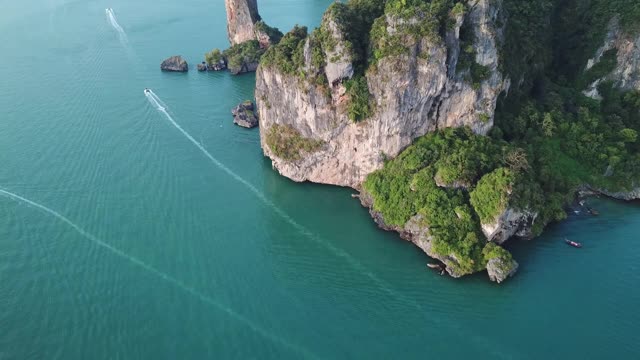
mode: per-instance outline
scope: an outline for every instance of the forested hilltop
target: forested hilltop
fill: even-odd
[[[640,198],[640,2],[636,0],[468,0],[354,0],[330,6],[319,28],[310,33],[299,26],[266,51],[258,71],[256,96],[264,124],[261,133],[263,148],[279,171],[297,181],[307,180],[351,186],[362,190],[361,198],[381,227],[394,230],[446,265],[449,274],[456,277],[487,269],[491,279],[500,282],[515,272],[518,263],[499,245],[513,236],[531,238],[539,235],[548,223],[566,218],[566,209],[578,190],[590,190],[626,200]]]

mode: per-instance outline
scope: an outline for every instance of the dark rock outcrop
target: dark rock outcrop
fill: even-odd
[[[161,62],[161,70],[163,71],[184,72],[188,72],[188,65],[186,61],[180,56],[173,56]]]
[[[212,71],[222,71],[227,69],[227,65],[225,61],[223,59],[219,61],[220,62],[209,64],[211,65],[207,65],[207,70]]]
[[[200,72],[207,71],[208,69],[208,68],[205,62],[203,62],[197,65],[197,70]]]
[[[533,237],[532,228],[538,216],[538,212],[507,207],[495,217],[493,221],[486,223],[481,223],[481,227],[483,232],[488,239],[497,243],[502,244],[513,236],[521,238],[529,239]]]
[[[258,118],[255,112],[255,108],[254,104],[250,100],[246,100],[234,108],[232,112],[234,119],[234,123],[242,127],[248,128],[252,128],[258,126]]]
[[[229,71],[232,75],[236,75],[250,72],[254,72],[258,69],[259,62],[242,62],[242,64],[238,67],[229,67]]]

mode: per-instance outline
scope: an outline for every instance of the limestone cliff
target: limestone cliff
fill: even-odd
[[[308,35],[300,47],[300,55],[292,54],[292,58],[303,62],[300,70],[286,71],[273,64],[262,64],[256,74],[256,98],[261,120],[261,144],[265,154],[272,159],[273,166],[283,175],[297,181],[309,181],[358,188],[368,174],[380,168],[386,159],[394,157],[416,138],[440,128],[468,126],[479,134],[485,134],[492,128],[497,96],[510,85],[499,70],[498,46],[501,38],[501,0],[475,0],[468,2],[466,9],[450,12],[442,34],[422,35],[421,31],[407,31],[430,21],[419,10],[409,17],[386,13],[375,21],[380,39],[372,36],[371,45],[373,52],[386,49],[386,41],[402,45],[402,51],[390,52],[376,59],[375,64],[366,68],[363,75],[369,95],[370,115],[357,123],[349,118],[349,107],[356,95],[347,88],[355,81],[365,82],[355,78],[354,44],[339,12],[327,10],[319,30],[323,39]],[[287,126],[295,130],[301,137],[322,141],[323,146],[294,159],[280,157],[268,146],[267,135],[273,125]]]
[[[229,40],[232,45],[236,45],[251,40],[256,40],[256,29],[255,24],[260,20],[260,16],[258,12],[257,0],[225,0],[225,4],[227,17],[227,28]]]
[[[497,216],[490,222],[482,223],[481,226],[483,232],[489,241],[491,241],[502,244],[513,236],[516,236],[520,238],[532,238],[532,228],[538,215],[536,212],[535,212],[508,207]]]
[[[600,83],[604,81],[613,81],[616,86],[623,90],[640,90],[640,34],[632,35],[622,29],[619,18],[616,15],[609,23],[606,36],[603,44],[596,52],[594,57],[588,60],[585,71],[590,71],[597,65],[603,62],[607,55],[614,56],[613,69],[607,72],[606,76],[596,79],[585,91],[586,95],[596,99],[600,98],[597,88]]]

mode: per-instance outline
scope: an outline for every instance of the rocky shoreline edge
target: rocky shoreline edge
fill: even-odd
[[[358,199],[363,207],[367,208],[371,217],[380,229],[387,231],[398,233],[401,239],[408,241],[412,243],[419,248],[431,258],[437,260],[442,263],[442,269],[450,276],[456,278],[464,276],[464,274],[459,274],[450,267],[445,266],[447,262],[455,259],[440,256],[432,251],[431,241],[428,228],[420,225],[420,215],[416,215],[403,226],[393,226],[386,224],[383,215],[373,208],[373,198],[365,191],[359,188],[359,193],[351,195],[352,197]],[[628,201],[626,202],[640,200],[640,187],[635,187],[633,190],[625,192],[615,192],[597,188],[587,184],[583,184],[576,189],[574,203],[578,204],[586,198],[603,196],[613,200]],[[491,281],[500,283],[513,276],[519,268],[519,264],[514,259],[510,264],[502,262],[496,259],[487,263],[486,271]],[[531,238],[515,236],[506,240],[523,239],[530,240]],[[571,211],[568,207],[566,211]],[[521,222],[516,225],[520,226]]]

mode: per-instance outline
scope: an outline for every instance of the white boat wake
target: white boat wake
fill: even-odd
[[[273,203],[261,192],[254,186],[227,167],[212,155],[196,140],[174,120],[167,110],[166,104],[150,89],[145,89],[144,94],[152,105],[160,112],[165,115],[166,119],[205,155],[212,163],[225,172],[234,179],[246,187],[267,206],[270,208],[279,216],[307,238],[321,245],[326,247],[338,256],[346,261],[356,269],[366,276],[381,289],[388,294],[406,304],[410,305],[421,313],[425,310],[413,299],[403,295],[394,290],[357,260],[343,250],[324,240],[311,232],[292,218],[285,212]],[[505,358],[504,354],[498,353],[493,349],[487,345],[486,341],[480,337],[473,334],[469,334],[469,338],[480,347],[485,348],[497,358]],[[462,329],[436,318],[432,317],[428,320],[453,329],[461,333],[466,332]]]
[[[213,307],[227,314],[250,328],[257,333],[274,342],[282,345],[309,358],[317,358],[305,349],[289,342],[272,334],[268,331],[260,327],[249,319],[236,312],[232,309],[216,301],[210,297],[177,279],[155,268],[141,260],[99,239],[59,213],[41,204],[4,189],[0,188],[0,195],[35,208],[44,212],[56,218],[70,227],[82,236],[94,244],[131,263],[180,289],[204,303]]]
[[[122,27],[121,27],[117,21],[114,13],[112,8],[106,8],[105,11],[107,17],[112,27],[117,31],[121,41],[124,45],[125,44],[129,41],[128,40],[126,33]]]

